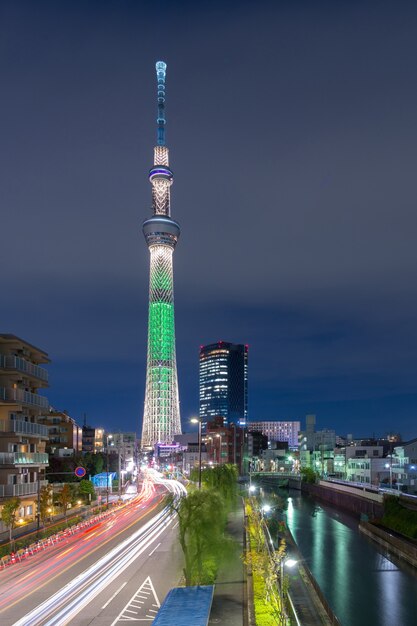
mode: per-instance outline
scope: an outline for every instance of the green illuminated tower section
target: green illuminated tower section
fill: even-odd
[[[146,382],[142,435],[142,448],[152,448],[156,443],[171,443],[175,434],[181,434],[175,342],[173,275],[173,254],[180,232],[180,226],[170,217],[170,187],[173,181],[173,174],[169,167],[169,154],[165,142],[165,86],[166,64],[160,60],[156,65],[158,88],[158,126],[157,145],[154,149],[154,165],[150,172],[149,177],[152,187],[153,216],[144,222],[143,231],[150,254],[149,312],[148,323],[148,340]]]

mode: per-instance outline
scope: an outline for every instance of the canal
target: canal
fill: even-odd
[[[359,533],[357,519],[349,515],[314,500],[298,491],[291,491],[287,503],[286,517],[288,526],[309,568],[315,577],[329,603],[343,626],[417,626],[417,570],[382,552],[377,545]]]

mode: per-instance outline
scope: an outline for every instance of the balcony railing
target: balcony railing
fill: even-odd
[[[36,365],[20,357],[12,356],[0,355],[0,368],[3,368],[11,370],[15,370],[26,374],[29,376],[34,377],[45,382],[48,382],[48,373],[46,369]]]
[[[21,403],[26,405],[35,406],[39,408],[45,409],[49,409],[49,403],[47,398],[18,388],[6,388],[5,392],[5,401],[10,402],[14,402]]]
[[[40,424],[35,423],[27,422],[23,420],[0,420],[0,432],[12,433],[32,436],[35,437],[41,437],[47,439],[49,435],[48,432],[48,427]]]
[[[27,483],[8,485],[0,485],[0,497],[9,497],[20,496],[37,495],[38,491],[38,482],[32,483]],[[39,481],[39,490],[43,487],[48,485],[48,481]]]
[[[4,387],[0,387],[0,401],[5,401],[6,397],[6,389]]]
[[[40,465],[48,465],[48,453],[37,453],[15,452],[0,452],[0,465],[33,465],[31,464]]]

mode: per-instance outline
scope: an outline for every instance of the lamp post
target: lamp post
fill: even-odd
[[[201,490],[201,483],[202,465],[201,446],[201,442],[202,436],[201,438],[202,424],[201,419],[197,418],[191,418],[190,422],[194,423],[198,423],[198,444],[199,466],[199,470],[198,489]]]
[[[283,590],[284,572],[284,566],[291,568],[298,563],[296,560],[289,558],[288,559],[282,558],[280,562],[280,590],[279,588],[280,594],[280,609],[286,619],[286,612],[284,608],[284,594]]]
[[[113,436],[110,434],[106,436],[106,491],[107,509],[109,505],[109,441]]]
[[[392,489],[392,456],[391,458],[391,462],[386,464],[385,463],[385,468],[388,469],[389,469],[389,481],[390,489]]]

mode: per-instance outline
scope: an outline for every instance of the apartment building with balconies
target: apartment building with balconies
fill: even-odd
[[[82,430],[82,453],[89,453],[93,454],[105,451],[105,432],[103,428],[99,428],[93,427],[84,423]]]
[[[49,440],[47,447],[47,453],[57,456],[67,456],[67,454],[77,454],[82,452],[82,427],[77,424],[75,420],[65,411],[58,411],[51,408],[48,413],[39,418],[39,422],[47,427]]]
[[[45,469],[48,464],[48,455],[45,450],[48,439],[48,428],[41,423],[41,419],[49,410],[48,399],[38,392],[48,386],[48,372],[42,365],[50,362],[47,353],[13,334],[0,334],[0,504],[15,495],[21,499],[22,505],[18,515],[23,518],[34,518],[36,514],[36,506],[39,490],[48,483],[45,479]]]

